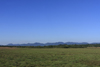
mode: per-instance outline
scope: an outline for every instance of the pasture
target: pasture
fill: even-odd
[[[4,47],[0,47],[0,67],[100,67],[100,48],[14,48]]]

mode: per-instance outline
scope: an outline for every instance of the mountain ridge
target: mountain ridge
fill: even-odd
[[[43,46],[56,45],[64,44],[71,45],[75,45],[73,44],[80,45],[84,45],[82,44],[86,45],[84,44],[90,44],[86,42],[56,42],[52,43],[46,42],[48,43],[44,43],[34,42],[36,43],[32,43],[20,44],[13,44],[11,43],[6,45],[9,46]]]
[[[94,44],[100,44],[100,43],[95,43],[97,42],[92,43],[84,42],[57,42],[49,43],[51,42],[43,43],[36,42],[34,43],[29,43],[23,44],[25,43],[21,44],[13,44],[11,43],[4,46],[43,46],[56,45],[64,44],[71,45],[76,45],[74,44],[79,45]]]

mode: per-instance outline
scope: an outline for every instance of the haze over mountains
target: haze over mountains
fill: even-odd
[[[6,45],[9,46],[42,46],[55,45],[64,44],[71,45],[78,44],[76,45],[81,45],[90,44],[90,43],[84,42],[60,42],[48,43],[41,43],[35,42],[37,43],[33,43],[21,44],[13,44],[11,43]],[[97,43],[91,43],[92,44],[99,44]]]

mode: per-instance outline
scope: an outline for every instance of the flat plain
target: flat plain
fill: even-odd
[[[100,48],[16,48],[4,47],[0,47],[0,67],[100,67]]]

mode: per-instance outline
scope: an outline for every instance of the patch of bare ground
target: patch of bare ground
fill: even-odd
[[[15,47],[0,47],[0,49],[18,49]]]

